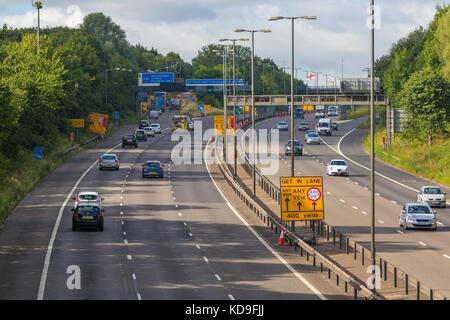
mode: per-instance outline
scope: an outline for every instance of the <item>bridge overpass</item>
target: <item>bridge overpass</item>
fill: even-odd
[[[332,95],[294,95],[294,106],[313,105],[320,105],[341,106],[348,105],[352,106],[365,105],[370,105],[370,94],[343,94],[340,93]],[[278,106],[291,105],[291,95],[255,95],[255,106],[267,106],[276,105]],[[251,95],[236,95],[236,105],[252,105]],[[383,94],[376,94],[374,97],[374,105],[388,105],[389,101],[388,96]],[[226,100],[228,106],[234,106],[234,96],[227,96]]]

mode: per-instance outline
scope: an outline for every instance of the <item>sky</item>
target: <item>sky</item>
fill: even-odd
[[[125,31],[129,42],[133,44],[140,44],[148,48],[156,48],[162,55],[172,51],[180,54],[183,59],[188,62],[197,55],[200,48],[211,43],[218,43],[219,38],[249,38],[251,34],[235,33],[234,29],[270,29],[272,33],[255,33],[255,54],[263,58],[273,59],[279,66],[289,68],[285,71],[290,72],[291,58],[291,25],[289,20],[268,21],[270,16],[317,16],[316,20],[294,20],[294,58],[297,78],[305,79],[307,73],[319,72],[319,85],[325,85],[325,80],[332,81],[343,73],[344,77],[366,77],[368,72],[363,70],[370,66],[370,57],[369,0],[130,0],[126,1],[110,0],[83,0],[77,1],[55,0],[43,1],[41,13],[41,27],[60,26],[76,27],[81,24],[84,16],[94,12],[102,12],[109,17]],[[420,26],[426,27],[434,17],[436,5],[449,4],[449,0],[375,0],[375,59],[387,53],[392,44]],[[30,27],[38,25],[36,9],[32,7],[31,1],[10,1],[0,0],[0,25],[6,24],[10,27]]]

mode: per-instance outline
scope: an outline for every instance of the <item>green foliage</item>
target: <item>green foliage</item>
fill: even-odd
[[[429,67],[427,67],[422,70],[415,72],[406,83],[399,95],[398,103],[398,107],[406,110],[409,115],[408,124],[408,130],[421,140],[426,141],[431,145],[435,136],[444,134],[450,118],[450,84],[443,79],[440,72]]]
[[[441,58],[444,63],[442,71],[444,78],[450,83],[450,10],[447,11],[442,17],[437,28],[436,37],[438,43],[437,47],[438,47],[437,53],[438,52]]]

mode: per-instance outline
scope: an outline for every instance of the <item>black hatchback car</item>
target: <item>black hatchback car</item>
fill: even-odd
[[[94,228],[99,231],[103,231],[104,218],[103,213],[104,210],[100,207],[98,203],[94,202],[90,202],[85,204],[79,205],[76,209],[72,209],[73,213],[72,222],[72,231],[77,231],[81,228]]]
[[[134,134],[130,134],[128,135],[124,135],[122,139],[122,148],[125,148],[125,146],[134,146],[136,149],[138,146],[136,136]]]

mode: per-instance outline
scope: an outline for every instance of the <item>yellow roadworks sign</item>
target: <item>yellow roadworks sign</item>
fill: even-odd
[[[89,113],[88,117],[91,123],[89,127],[88,126],[88,130],[94,133],[101,134],[105,134],[108,121],[108,115],[104,114],[96,113],[93,112]]]
[[[71,126],[75,128],[84,128],[85,126],[84,119],[69,119],[70,123],[71,121]]]
[[[319,176],[315,176],[313,177],[281,177],[280,180],[281,202],[281,220],[284,221],[324,220],[323,182],[323,178]]]
[[[224,116],[222,115],[217,115],[215,116],[214,117],[214,134],[217,135],[224,135]],[[227,135],[233,135],[234,133],[234,116],[227,116]]]

